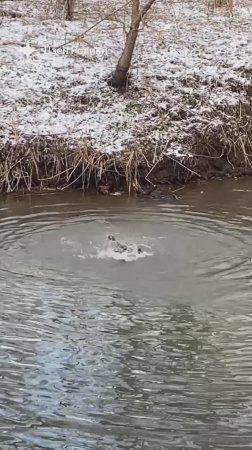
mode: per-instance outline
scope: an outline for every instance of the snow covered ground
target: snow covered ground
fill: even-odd
[[[89,32],[85,32],[97,22],[97,18],[88,16],[71,22],[47,18],[42,0],[38,9],[34,3],[27,1],[2,1],[1,8],[23,12],[24,18],[0,17],[0,144],[21,142],[36,135],[51,135],[65,137],[67,141],[74,143],[84,139],[91,141],[93,148],[108,153],[117,152],[133,146],[161,145],[168,154],[181,155],[189,154],[192,146],[192,132],[220,124],[224,114],[216,113],[251,101],[252,67],[252,4],[247,0],[236,0],[232,17],[222,8],[210,13],[205,3],[198,0],[194,2],[157,2],[146,25],[140,33],[132,67],[132,83],[127,93],[119,93],[107,86],[107,77],[113,70],[121,51],[125,37],[121,22],[109,20],[103,21]],[[118,2],[111,1],[111,10],[118,8]]]

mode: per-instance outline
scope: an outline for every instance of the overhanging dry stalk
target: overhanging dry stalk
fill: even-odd
[[[247,120],[246,133],[242,128],[245,124],[237,122],[237,126],[233,128],[231,136],[229,126],[220,125],[218,129],[205,128],[202,132],[202,137],[195,146],[195,157],[183,161],[167,153],[166,146],[153,163],[153,152],[151,148],[144,151],[139,145],[138,149],[133,148],[123,152],[110,155],[95,151],[90,147],[89,143],[84,141],[77,143],[74,150],[62,137],[52,138],[48,137],[40,138],[31,137],[27,142],[14,148],[10,143],[1,148],[0,173],[0,190],[11,192],[22,188],[28,190],[37,187],[44,189],[52,186],[57,188],[64,189],[71,187],[80,187],[84,189],[91,187],[97,187],[105,181],[112,184],[115,177],[120,180],[120,185],[128,185],[128,191],[138,190],[142,182],[146,181],[153,184],[150,175],[155,175],[155,169],[161,164],[162,168],[169,167],[169,160],[173,165],[173,169],[180,167],[180,173],[185,179],[188,175],[200,177],[200,171],[197,171],[197,164],[204,158],[210,161],[215,159],[226,160],[234,171],[234,159],[245,168],[252,169],[251,156],[247,150],[251,148],[252,120]],[[197,145],[201,149],[202,155],[196,153]],[[212,148],[210,157],[207,151],[210,144]]]

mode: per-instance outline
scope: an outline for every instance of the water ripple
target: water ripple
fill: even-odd
[[[251,237],[249,209],[238,209],[234,212],[216,205],[203,209],[192,204],[167,204],[162,201],[153,202],[113,200],[101,204],[96,200],[79,198],[75,193],[72,203],[57,194],[51,197],[41,196],[16,204],[12,200],[0,209],[0,250],[1,254],[0,283],[0,446],[2,450],[70,450],[153,449],[157,450],[206,449],[250,449],[252,440],[252,366],[251,249]],[[98,257],[110,232],[125,241],[149,246],[151,250],[149,257],[127,262]]]

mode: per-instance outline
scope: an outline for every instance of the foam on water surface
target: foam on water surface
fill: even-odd
[[[61,245],[69,247],[77,253],[76,255],[78,258],[85,259],[89,258],[94,259],[107,259],[119,261],[129,262],[138,260],[153,255],[152,249],[149,245],[145,244],[140,244],[134,243],[130,244],[123,242],[127,247],[127,250],[123,251],[119,251],[116,247],[113,242],[106,242],[106,244],[102,246],[95,245],[91,240],[85,252],[82,243],[63,237],[61,239]],[[141,248],[141,253],[138,252],[139,248]]]
[[[102,249],[98,249],[97,256],[98,259],[112,259],[120,261],[129,262],[138,260],[147,256],[151,256],[154,254],[150,251],[147,251],[147,247],[148,246],[144,246],[146,249],[142,249],[142,252],[140,254],[138,251],[139,246],[137,244],[133,244],[131,245],[130,245],[127,251],[119,252],[114,249],[113,246],[109,245],[106,247]]]

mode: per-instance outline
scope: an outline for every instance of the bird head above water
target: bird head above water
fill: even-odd
[[[116,241],[116,239],[114,235],[109,235],[108,238],[108,240],[112,241]]]

